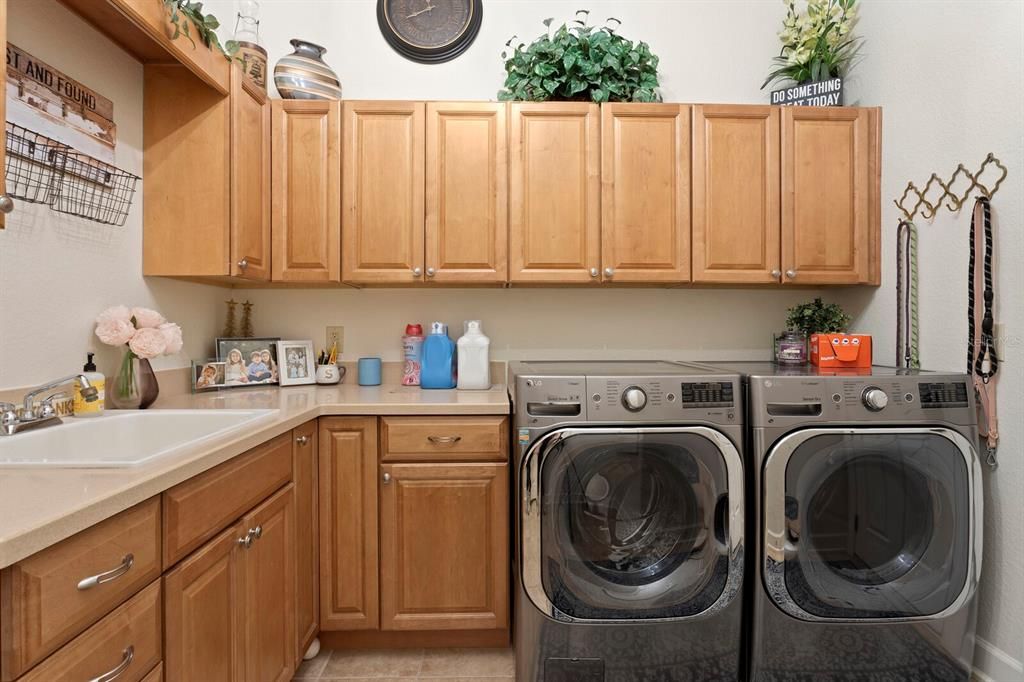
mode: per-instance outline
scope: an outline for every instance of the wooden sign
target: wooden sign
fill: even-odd
[[[829,80],[807,83],[772,91],[770,103],[774,105],[789,106],[843,106],[843,85],[842,78],[837,77]]]
[[[31,112],[43,119],[42,126],[22,121],[25,126],[51,136],[53,127],[64,127],[85,135],[92,140],[112,150],[116,143],[116,126],[113,121],[113,102],[95,91],[11,43],[6,44],[8,117],[21,110]],[[92,150],[82,150],[93,154]],[[59,139],[63,136],[54,135]]]

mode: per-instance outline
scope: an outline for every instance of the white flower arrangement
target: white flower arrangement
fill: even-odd
[[[845,74],[861,43],[862,38],[851,35],[857,17],[856,0],[806,0],[806,9],[802,14],[796,10],[796,0],[784,0],[787,10],[779,36],[782,46],[780,54],[773,60],[776,68],[770,73],[763,84],[762,89],[773,82],[790,81],[797,83],[822,81]]]

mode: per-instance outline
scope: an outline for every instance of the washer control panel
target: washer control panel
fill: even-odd
[[[681,386],[680,399],[684,409],[716,407],[735,407],[734,386],[732,382],[716,381],[714,382],[684,382]]]

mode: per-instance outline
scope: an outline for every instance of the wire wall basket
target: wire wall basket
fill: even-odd
[[[6,122],[6,156],[5,169],[8,192],[11,196],[31,202],[47,204],[56,211],[108,225],[123,226],[131,207],[139,177],[26,128]]]
[[[67,145],[8,121],[6,125],[6,145],[5,172],[8,195],[32,203],[48,203],[56,166],[59,161],[57,155],[68,149]]]

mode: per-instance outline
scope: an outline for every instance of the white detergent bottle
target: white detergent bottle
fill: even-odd
[[[458,371],[457,388],[461,390],[485,390],[491,387],[490,379],[489,352],[490,340],[482,331],[482,326],[479,320],[467,321],[466,332],[457,342],[457,355]]]

